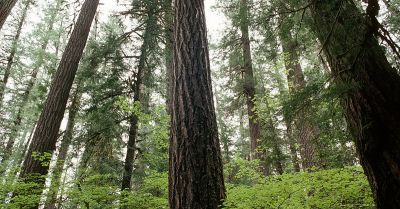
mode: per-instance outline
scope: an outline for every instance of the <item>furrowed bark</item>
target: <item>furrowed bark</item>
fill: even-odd
[[[328,59],[336,84],[348,88],[342,99],[346,114],[346,118],[355,142],[362,166],[372,188],[377,208],[400,208],[400,110],[400,77],[396,70],[389,63],[371,28],[371,21],[362,14],[353,2],[338,0],[317,0],[311,6],[311,16],[314,22],[314,30],[322,44],[323,50]]]
[[[292,127],[292,121],[297,133],[296,136],[300,151],[302,169],[306,169],[317,165],[316,149],[314,141],[318,134],[318,128],[312,124],[306,116],[310,114],[305,107],[300,107],[293,116],[291,121],[287,121]],[[296,41],[292,36],[290,30],[284,31],[281,25],[280,36],[284,59],[285,67],[287,70],[287,77],[289,89],[289,94],[294,94],[302,90],[306,87],[306,83],[301,65],[300,64],[300,59],[297,45]],[[294,170],[297,170],[296,165]],[[294,129],[288,129],[292,131]]]
[[[83,5],[78,20],[72,33],[52,82],[49,93],[42,112],[39,118],[35,132],[21,171],[21,178],[38,183],[38,185],[43,186],[44,182],[44,178],[37,178],[34,180],[30,179],[30,176],[41,175],[47,175],[49,166],[48,164],[44,164],[32,155],[42,155],[48,153],[52,153],[55,149],[58,133],[64,113],[70,90],[72,86],[75,75],[86,44],[92,22],[94,18],[99,1],[100,0],[86,0]]]
[[[73,138],[74,129],[75,125],[76,117],[80,107],[80,99],[82,95],[80,91],[78,86],[72,97],[72,100],[69,109],[67,126],[66,127],[64,136],[62,139],[59,152],[57,157],[57,161],[54,169],[52,173],[52,178],[51,183],[49,187],[50,189],[46,203],[44,208],[49,209],[56,209],[56,201],[58,192],[61,185],[61,178],[63,170],[69,147]]]
[[[214,209],[220,206],[225,195],[221,155],[211,82],[211,77],[204,8],[204,0],[189,1],[185,0],[175,0],[174,57],[173,61],[172,104],[171,113],[172,117],[171,126],[169,172],[169,208],[174,209]]]

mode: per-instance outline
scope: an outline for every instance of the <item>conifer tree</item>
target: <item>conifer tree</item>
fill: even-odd
[[[175,209],[214,209],[218,208],[225,196],[221,156],[211,83],[211,76],[204,8],[204,0],[189,1],[183,0],[175,0],[174,37],[174,43],[172,87],[171,123],[169,177],[169,207]]]
[[[332,70],[332,75],[338,85],[347,87],[343,100],[347,122],[354,137],[361,164],[368,178],[374,194],[377,208],[400,208],[400,181],[399,177],[400,157],[398,150],[400,149],[400,131],[400,112],[398,108],[400,104],[400,77],[396,70],[392,68],[376,38],[377,29],[374,23],[376,13],[365,17],[353,2],[336,0],[332,1],[318,0],[311,4],[311,16],[314,22],[313,28],[322,45],[322,49],[326,56]]]
[[[92,22],[94,18],[99,1],[97,0],[86,0],[82,7],[81,12],[78,18],[77,23],[72,33],[61,60],[57,71],[52,82],[49,93],[42,112],[38,121],[37,126],[23,164],[21,174],[21,178],[26,178],[27,181],[33,181],[30,178],[36,175],[46,175],[48,172],[49,165],[40,161],[36,156],[42,156],[47,154],[45,153],[52,153],[55,149],[58,133],[64,113],[69,94],[78,66],[81,57],[86,44]],[[37,178],[34,179],[39,185],[43,185],[44,181]]]

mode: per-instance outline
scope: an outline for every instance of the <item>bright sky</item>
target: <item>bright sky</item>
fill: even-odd
[[[217,0],[205,0],[206,20],[207,21],[208,35],[213,39],[219,37],[223,29],[224,23],[226,20],[223,15],[219,12],[211,8],[211,7],[215,5],[216,1]],[[115,0],[102,0],[101,3],[102,4],[99,9],[99,10],[104,18],[110,15],[114,11],[117,6],[117,1]]]

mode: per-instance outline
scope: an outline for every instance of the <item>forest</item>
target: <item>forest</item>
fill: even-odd
[[[0,0],[0,209],[207,209],[337,209],[400,209],[400,0]]]

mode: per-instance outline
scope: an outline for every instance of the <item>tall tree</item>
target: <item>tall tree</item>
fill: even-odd
[[[298,48],[298,43],[292,35],[292,25],[286,24],[289,22],[284,20],[285,17],[282,17],[282,24],[280,27],[279,35],[283,52],[285,67],[287,71],[287,78],[289,89],[289,93],[292,95],[301,91],[306,87],[306,82],[300,61],[300,58]],[[302,168],[306,169],[317,165],[316,150],[314,143],[315,138],[318,132],[318,128],[311,123],[308,116],[310,114],[305,107],[300,107],[298,111],[296,111],[287,123],[289,130],[293,130],[291,122],[294,121],[296,132],[297,143],[299,144]],[[286,18],[291,18],[287,16]]]
[[[21,173],[21,178],[27,178],[34,174],[46,175],[48,172],[49,165],[41,162],[33,155],[43,155],[47,153],[51,153],[55,150],[58,132],[63,118],[70,90],[72,86],[78,66],[80,60],[84,50],[90,30],[92,21],[93,21],[99,1],[100,0],[86,0],[83,5],[75,27],[72,33],[60,62],[59,66],[52,82],[48,96],[44,105],[44,108],[39,118],[35,132],[33,136],[32,141],[25,158]],[[41,186],[44,184],[43,178],[34,180]]]
[[[146,70],[146,65],[149,53],[155,43],[156,43],[154,30],[155,30],[157,26],[156,7],[156,1],[151,0],[146,3],[147,5],[147,18],[145,24],[145,30],[143,36],[143,42],[141,47],[136,76],[136,80],[132,86],[134,95],[133,102],[139,104],[143,98],[142,91],[144,83],[142,82],[148,77],[150,73],[148,67]],[[128,135],[127,151],[124,164],[123,178],[122,181],[121,190],[131,189],[131,183],[133,167],[136,149],[137,134],[138,132],[139,116],[138,112],[133,112],[129,117],[130,127]]]
[[[31,76],[26,86],[26,87],[21,96],[21,102],[18,108],[17,113],[13,122],[9,139],[7,142],[4,153],[3,162],[8,159],[11,153],[17,137],[18,136],[18,132],[22,122],[23,116],[24,111],[26,111],[26,107],[29,103],[30,96],[35,85],[37,77],[39,70],[45,62],[44,56],[39,56],[34,60],[33,68],[31,72]],[[47,31],[49,33],[53,31],[53,29],[57,14],[59,12],[61,5],[61,0],[56,0],[56,4],[53,10],[51,8]],[[44,52],[48,46],[50,39],[49,35],[45,37],[39,48]],[[0,88],[0,99],[1,97],[1,86]],[[26,9],[28,9],[29,5],[26,5]],[[0,106],[1,108],[1,103]]]
[[[260,136],[260,126],[257,120],[257,114],[255,108],[255,97],[256,85],[253,70],[250,42],[249,27],[250,23],[249,16],[249,7],[248,0],[240,0],[240,22],[241,40],[243,59],[243,74],[244,79],[243,84],[243,91],[246,97],[246,102],[249,121],[250,139],[251,144],[250,148],[251,148],[250,159],[256,159],[260,157],[257,153],[257,148],[259,144]]]
[[[211,77],[205,17],[204,0],[175,0],[175,13],[173,66],[171,111],[172,119],[171,125],[169,175],[169,207],[175,209],[214,209],[218,207],[225,195],[221,156],[211,82]]]
[[[7,83],[8,83],[14,61],[16,55],[21,34],[27,15],[27,13],[32,2],[31,0],[28,0],[24,2],[24,4],[21,16],[19,20],[18,21],[16,33],[13,39],[11,44],[11,48],[9,56],[7,58],[7,64],[4,70],[4,73],[3,78],[0,84],[0,110],[2,106],[2,101],[4,96]],[[1,13],[3,11],[0,11],[0,15]]]
[[[68,119],[64,135],[61,141],[61,143],[57,157],[57,161],[54,169],[52,172],[52,176],[51,181],[50,188],[46,202],[45,208],[50,209],[56,209],[56,201],[57,195],[61,185],[61,179],[62,173],[67,155],[69,147],[73,138],[74,129],[76,124],[76,119],[80,106],[80,101],[82,94],[79,85],[80,82],[77,82],[77,88],[73,94],[71,99],[71,103],[69,107]]]
[[[17,1],[18,0],[2,0],[0,3],[0,30],[1,30],[7,18],[11,12],[11,11],[15,5]]]
[[[389,63],[382,48],[379,44],[376,37],[375,16],[378,12],[371,13],[366,17],[361,13],[353,2],[337,0],[332,1],[318,0],[311,4],[311,15],[314,25],[314,31],[322,44],[322,49],[327,56],[336,84],[347,88],[342,102],[346,112],[346,118],[355,141],[360,160],[372,188],[378,208],[400,208],[400,155],[398,151],[400,147],[400,112],[398,108],[400,104],[400,76]]]

